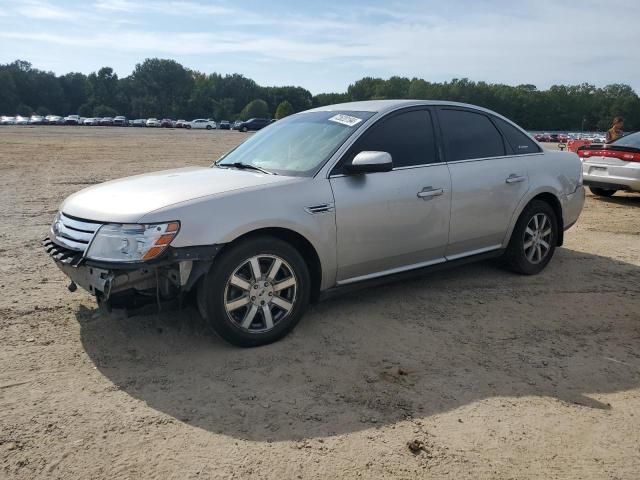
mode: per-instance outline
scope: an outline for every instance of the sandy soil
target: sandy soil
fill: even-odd
[[[67,281],[38,246],[60,202],[67,195],[87,185],[130,174],[192,164],[207,164],[245,137],[241,133],[85,127],[0,127],[0,478],[176,478],[547,478],[638,479],[640,466],[640,195],[619,195],[607,201],[590,196],[578,225],[567,233],[566,243],[543,274],[530,278],[513,275],[487,262],[352,294],[314,306],[292,335],[275,345],[251,350],[234,349],[207,333],[194,309],[133,318],[98,312],[88,293],[66,291]]]

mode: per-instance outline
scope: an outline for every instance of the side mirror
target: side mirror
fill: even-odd
[[[355,156],[351,163],[344,166],[345,170],[349,173],[355,174],[359,174],[391,171],[393,167],[393,163],[391,155],[387,152],[373,151],[362,151]]]

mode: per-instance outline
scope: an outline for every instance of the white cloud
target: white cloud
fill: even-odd
[[[366,6],[354,8],[327,5],[321,14],[312,15],[301,10],[278,14],[268,7],[247,11],[240,7],[183,0],[101,0],[71,11],[40,0],[22,3],[14,10],[30,18],[77,22],[76,38],[46,30],[30,35],[6,27],[0,34],[5,48],[19,58],[25,43],[62,46],[80,56],[116,55],[132,64],[151,56],[169,56],[196,67],[214,64],[221,54],[272,65],[290,83],[304,84],[311,78],[318,85],[324,80],[313,72],[351,72],[343,80],[344,88],[351,80],[367,75],[401,75],[439,80],[461,77],[504,83],[533,83],[545,88],[553,83],[630,83],[638,90],[640,82],[640,55],[635,45],[640,45],[640,4],[632,0],[620,0],[614,24],[592,0],[579,9],[568,3],[527,0],[516,4],[496,0],[492,3],[447,5],[416,2],[390,3],[384,7]],[[192,32],[182,23],[172,21],[177,17],[188,17]],[[301,78],[289,78],[287,71],[304,71]],[[233,70],[243,72],[247,66],[238,59]],[[154,17],[153,28],[148,21],[151,13]]]
[[[23,16],[36,19],[55,20],[72,20],[78,16],[67,9],[57,7],[51,4],[39,1],[33,0],[31,1],[23,1],[15,11]]]

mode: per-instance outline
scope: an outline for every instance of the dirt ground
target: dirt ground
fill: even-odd
[[[129,478],[133,479],[258,478],[520,478],[638,479],[640,472],[640,195],[617,195],[609,201],[589,196],[582,216],[545,272],[533,278],[507,273],[493,263],[482,263],[355,293],[313,306],[292,335],[275,345],[247,350],[232,348],[207,332],[194,309],[137,317],[99,312],[87,292],[68,293],[67,280],[39,246],[62,198],[87,185],[122,176],[183,165],[206,165],[244,138],[244,133],[86,127],[0,127],[0,477],[14,479]]]

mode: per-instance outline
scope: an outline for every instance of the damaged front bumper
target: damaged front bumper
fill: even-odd
[[[49,237],[43,240],[42,244],[48,254],[71,281],[69,289],[74,292],[76,284],[96,297],[99,303],[108,302],[117,297],[130,297],[137,294],[154,300],[175,298],[190,290],[209,269],[214,258],[220,249],[221,245],[174,248],[169,247],[162,257],[151,262],[125,263],[94,261],[85,257],[83,252],[75,251],[59,244]]]

